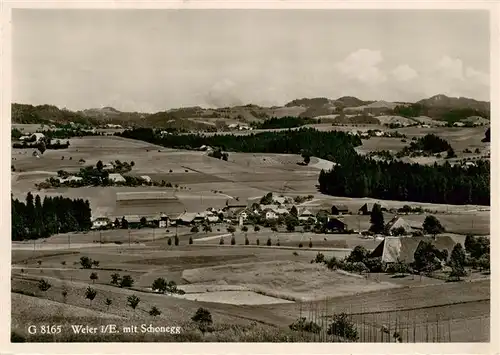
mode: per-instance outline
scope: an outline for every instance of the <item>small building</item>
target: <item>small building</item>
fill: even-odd
[[[366,203],[358,210],[358,214],[366,215],[370,215],[374,205],[377,204],[379,204],[381,208],[382,211],[387,211],[387,206],[383,203],[378,202],[376,203],[368,202],[370,203]]]
[[[465,125],[465,123],[458,121],[456,122],[454,122],[453,125],[455,127],[464,127]]]
[[[326,228],[328,231],[340,233],[345,232],[348,228],[346,223],[338,218],[334,216],[328,216],[328,220],[326,224]]]
[[[226,201],[226,205],[222,210],[225,212],[231,210],[241,209],[242,208],[246,208],[247,206],[247,204],[234,200],[230,201],[228,200]]]
[[[146,175],[143,175],[139,177],[146,181],[146,183],[151,183],[152,181],[151,177],[150,177]]]
[[[412,229],[411,225],[405,221],[402,217],[396,216],[395,216],[386,224],[385,228],[387,232],[391,234],[389,235],[394,235],[395,231],[400,229],[403,228],[404,230],[405,235],[410,233]]]
[[[333,205],[331,209],[331,214],[333,215],[337,215],[348,214],[349,212],[347,205],[341,204],[336,204],[338,205]]]
[[[439,251],[446,250],[448,251],[448,255],[450,255],[456,243],[450,236],[437,236],[436,238],[430,237],[385,237],[383,241],[376,247],[370,255],[370,257],[381,257],[382,262],[386,264],[396,263],[398,260],[405,263],[410,263],[414,262],[414,254],[421,242],[429,242],[435,246]]]
[[[110,175],[109,173],[108,179],[113,182],[117,183],[118,182],[126,182],[125,178],[120,174],[116,173],[111,173]]]
[[[196,213],[191,213],[185,212],[181,214],[176,218],[176,224],[179,225],[190,225],[194,224],[195,216],[196,218]]]
[[[279,208],[274,208],[273,211],[278,215],[285,215],[289,214],[289,210],[288,210],[285,208],[277,207]]]
[[[264,217],[267,221],[272,220],[274,220],[278,218],[278,215],[271,209],[267,209],[263,211],[264,213]]]
[[[98,217],[92,222],[92,226],[91,229],[100,229],[105,228],[111,225],[111,221],[109,218],[105,217]]]
[[[306,209],[300,213],[298,217],[299,221],[307,221],[310,219],[314,219],[312,220],[316,221],[316,219],[313,213],[307,209]]]
[[[165,213],[161,213],[160,215],[159,224],[159,228],[165,228],[169,226],[170,219],[169,218]]]

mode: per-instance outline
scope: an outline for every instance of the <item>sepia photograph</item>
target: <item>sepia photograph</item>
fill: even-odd
[[[10,311],[10,343],[180,343],[491,343],[490,209],[491,31],[492,13],[487,9],[256,9],[26,8],[11,8],[10,21],[10,161]]]

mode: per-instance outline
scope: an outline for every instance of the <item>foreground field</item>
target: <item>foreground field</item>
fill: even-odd
[[[423,278],[392,279],[388,277],[363,277],[329,270],[321,265],[309,263],[318,251],[303,249],[284,249],[277,247],[190,245],[168,247],[163,240],[145,241],[142,245],[113,245],[102,247],[42,251],[12,250],[13,330],[26,335],[26,324],[60,323],[68,326],[72,323],[106,324],[151,323],[159,325],[167,323],[181,324],[186,328],[185,338],[168,335],[141,334],[125,337],[130,341],[136,340],[153,341],[182,341],[188,338],[204,339],[189,320],[198,307],[205,307],[212,313],[218,332],[207,339],[248,339],[248,332],[287,333],[287,326],[301,315],[310,318],[315,314],[319,323],[328,321],[318,316],[345,311],[351,315],[365,341],[385,341],[372,331],[384,324],[406,324],[412,335],[415,327],[416,340],[425,341],[432,333],[439,342],[449,335],[453,340],[485,341],[489,316],[489,280],[451,283]],[[183,296],[155,294],[151,292],[151,283],[159,277],[174,281],[187,293]],[[111,273],[123,275],[131,275],[135,281],[131,289],[110,285]],[[90,270],[81,269],[79,263],[81,255],[100,261],[99,266]],[[141,299],[139,306],[135,311],[126,305],[126,297],[135,294]],[[85,298],[85,290],[89,285],[97,291],[97,297],[91,302]],[[39,279],[45,279],[53,286],[47,291],[39,291],[38,286]],[[163,314],[153,319],[147,312],[153,306],[158,307]],[[437,320],[440,328],[440,336],[425,328],[436,326]],[[91,271],[97,273],[98,279],[94,282],[89,279]],[[124,339],[122,334],[121,338],[102,336],[100,340]],[[343,252],[324,252],[329,257]],[[107,298],[113,301],[109,307],[104,303]],[[229,324],[239,328],[228,331]],[[470,327],[469,335],[463,328]],[[62,296],[65,289],[68,296]],[[58,340],[50,337],[48,341]]]

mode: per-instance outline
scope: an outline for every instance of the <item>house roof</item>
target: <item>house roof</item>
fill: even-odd
[[[398,216],[394,216],[386,225],[386,228],[390,230],[402,227],[406,230],[410,230],[411,229],[411,225],[405,221],[402,217]]]
[[[175,219],[185,222],[191,222],[197,217],[197,213],[196,213],[185,212],[181,214]]]
[[[348,210],[348,206],[344,204],[334,204],[332,207],[332,208],[335,207],[339,210]]]
[[[112,173],[111,174],[110,173],[108,177],[110,180],[121,181],[125,181],[124,177],[120,174],[116,173]]]
[[[303,210],[300,214],[300,216],[308,216],[313,215],[313,213],[307,209]]]
[[[374,250],[371,255],[373,257],[382,256],[382,261],[387,263],[400,261],[409,263],[414,261],[414,254],[420,242],[424,241],[432,243],[439,250],[447,249],[450,254],[456,244],[452,238],[448,236],[437,236],[436,239],[429,237],[386,237]]]

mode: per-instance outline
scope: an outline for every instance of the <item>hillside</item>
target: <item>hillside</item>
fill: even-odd
[[[373,101],[366,101],[350,96],[344,96],[337,99],[330,99],[322,97],[294,99],[283,106],[264,107],[252,104],[218,108],[188,107],[174,108],[154,113],[122,112],[112,107],[92,108],[74,112],[51,105],[42,105],[36,106],[16,103],[12,104],[12,123],[34,124],[63,123],[72,122],[93,125],[98,125],[110,123],[136,127],[147,127],[170,128],[185,130],[216,130],[233,123],[258,123],[271,118],[289,116],[304,118],[313,118],[324,116],[335,115],[341,113],[359,115],[369,114],[375,117],[384,116],[397,116],[409,118],[420,117],[452,123],[459,121],[475,123],[487,124],[490,117],[490,103],[462,97],[458,98],[449,97],[444,95],[438,95],[413,103],[398,103],[381,100]],[[368,120],[374,123],[381,119]]]

